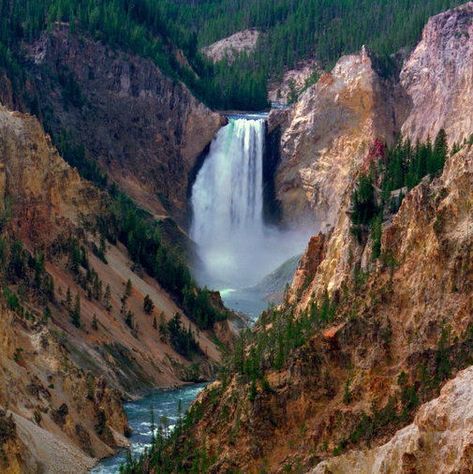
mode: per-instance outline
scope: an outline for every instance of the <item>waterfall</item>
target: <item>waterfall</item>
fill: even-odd
[[[265,122],[263,118],[246,119],[242,118],[230,118],[228,125],[222,128],[211,145],[210,152],[197,176],[192,194],[193,223],[191,229],[191,236],[198,245],[200,254],[210,273],[218,280],[226,281],[232,272],[246,260],[246,252],[251,252],[251,248],[248,244],[262,235],[264,226],[263,221],[263,157]]]
[[[219,131],[211,145],[210,150],[192,188],[191,202],[193,213],[193,219],[191,227],[191,237],[197,244],[199,257],[205,268],[197,274],[200,283],[216,288],[245,288],[253,285],[288,258],[301,251],[300,238],[296,244],[293,237],[276,229],[265,226],[263,218],[263,160],[265,133],[265,118],[258,116],[229,117],[229,123]]]

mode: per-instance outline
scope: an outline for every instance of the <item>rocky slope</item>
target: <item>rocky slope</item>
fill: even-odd
[[[35,43],[25,48],[25,58],[29,63],[28,87],[32,96],[36,95],[39,99],[33,110],[55,137],[85,148],[85,157],[96,162],[117,184],[143,207],[156,215],[170,214],[182,222],[186,214],[186,201],[189,176],[199,157],[224,121],[220,115],[212,112],[192,96],[183,84],[165,76],[151,61],[116,50],[78,34],[70,34],[68,25],[57,25],[53,31],[46,33]]]
[[[0,459],[2,472],[85,472],[95,459],[111,454],[117,447],[126,444],[127,422],[121,404],[124,396],[133,396],[152,386],[170,387],[191,379],[209,376],[220,355],[211,334],[198,330],[160,285],[132,262],[126,248],[118,243],[105,242],[102,256],[96,249],[101,246],[97,226],[98,219],[107,219],[110,203],[107,196],[85,180],[61,158],[37,120],[29,115],[9,111],[0,105],[0,198],[2,298],[0,304],[0,408],[7,413],[0,416],[1,429],[0,448],[5,455]],[[177,313],[181,313],[183,324],[193,332],[203,353],[191,358],[182,357],[159,331],[159,324],[165,324]],[[149,295],[156,306],[150,316],[144,312],[144,295]],[[217,331],[232,342],[228,322],[222,320]],[[125,317],[126,310],[133,314],[131,325]],[[125,292],[127,281],[131,283],[129,294]],[[73,322],[76,314],[81,320]]]
[[[469,47],[461,41],[465,25],[473,24],[473,14],[472,1],[465,5],[432,18],[425,28],[422,40],[405,63],[401,73],[401,84],[385,91],[384,110],[398,110],[393,130],[414,141],[430,138],[433,140],[440,129],[446,129],[449,143],[462,143],[468,139],[473,131],[473,124],[469,123],[473,92],[469,89],[470,79],[473,68],[473,57],[464,49]],[[326,289],[330,292],[340,287],[343,279],[352,267],[350,250],[346,243],[350,241],[350,219],[346,213],[349,209],[352,188],[355,177],[362,172],[378,153],[380,145],[380,138],[386,140],[386,136],[379,132],[371,137],[371,149],[365,153],[364,158],[352,161],[352,165],[344,176],[344,180],[336,176],[333,182],[343,184],[338,188],[337,201],[332,201],[329,208],[335,211],[336,220],[332,222],[329,228],[333,229],[329,245],[320,247],[319,255],[323,252],[325,258],[321,259],[320,278],[312,278],[315,273],[310,265],[304,270],[304,259],[293,283],[293,295],[298,293],[304,285],[309,285],[309,290],[301,297],[307,299],[309,294],[315,291],[318,295]],[[462,47],[465,54],[458,61],[446,52],[453,42],[453,49]],[[402,105],[393,109],[388,106],[396,95],[402,99]],[[327,171],[320,169],[317,178],[320,182],[326,178]],[[302,141],[309,132],[306,130],[294,137]],[[429,124],[425,132],[420,132],[420,128],[413,127],[414,123],[423,126]],[[434,67],[433,63],[438,65],[450,61],[450,67]],[[318,195],[313,204],[317,206],[323,203]],[[435,69],[435,74],[430,76],[421,75],[420,70],[424,74]],[[310,155],[306,153],[295,155],[301,159]],[[363,265],[369,260],[369,255],[363,255]],[[425,90],[430,99],[421,99]],[[429,95],[435,89],[439,93],[435,96]],[[431,67],[424,67],[427,61],[431,61]],[[286,130],[284,137],[292,127],[292,122]],[[438,29],[443,32],[439,38]],[[452,87],[443,87],[449,83]],[[393,89],[397,93],[392,95]]]
[[[332,299],[326,300],[311,286],[307,287],[294,305],[279,314],[264,316],[247,348],[243,370],[216,384],[203,394],[200,401],[203,412],[192,433],[196,446],[206,446],[212,462],[211,472],[226,472],[237,469],[247,472],[285,472],[289,470],[304,472],[323,460],[357,447],[378,446],[388,441],[398,429],[410,423],[419,403],[434,398],[445,379],[472,362],[471,329],[473,325],[473,244],[471,204],[473,200],[473,148],[469,146],[450,158],[442,177],[429,183],[422,183],[408,194],[393,221],[384,226],[382,238],[383,253],[393,260],[362,264],[371,244],[361,247],[352,236],[345,237],[351,252],[351,270],[341,277],[342,290],[334,293]],[[289,329],[280,329],[295,312],[297,318],[314,317],[311,334],[300,347],[290,352],[282,366],[278,360],[279,348],[293,341],[278,342]],[[325,242],[319,236],[309,247],[313,252],[310,276],[323,281],[324,266],[339,238],[336,229]],[[343,460],[353,459],[348,455],[340,460],[327,461],[325,472],[352,472],[343,469]],[[250,377],[255,363],[263,375],[254,383]],[[425,457],[438,448],[433,444],[425,446]],[[314,309],[313,301],[319,301],[318,310]],[[407,456],[407,461],[418,462]]]
[[[311,473],[316,474],[341,473],[350,472],[355,474],[368,473],[409,472],[436,473],[473,472],[473,461],[471,452],[473,429],[471,415],[473,411],[471,389],[473,382],[473,366],[461,372],[451,381],[444,386],[439,397],[423,405],[415,416],[414,422],[396,433],[388,443],[368,451],[353,451],[348,454],[320,463]]]
[[[473,2],[431,18],[424,30],[422,39],[403,65],[399,78],[385,79],[379,76],[377,64],[365,50],[360,54],[342,58],[330,74],[323,75],[317,84],[309,88],[289,111],[272,111],[269,122],[280,125],[280,161],[276,175],[276,197],[280,201],[284,220],[288,222],[307,220],[323,230],[334,225],[344,191],[366,154],[368,146],[376,139],[389,144],[395,135],[400,133],[413,141],[434,139],[441,128],[445,129],[450,144],[463,142],[471,133],[473,68],[473,57],[471,39],[473,24]]]
[[[296,270],[299,265],[300,254],[289,259],[261,280],[258,284],[251,288],[251,290],[255,291],[262,295],[263,299],[268,302],[274,304],[278,304],[282,303],[285,292],[288,286],[292,282]]]
[[[14,432],[6,442],[2,438],[0,445],[6,456],[1,460],[2,472],[67,472],[71,471],[84,472],[94,464],[93,458],[109,455],[119,446],[126,446],[127,421],[121,406],[121,398],[118,392],[108,387],[104,380],[93,376],[73,363],[70,355],[63,345],[62,338],[52,324],[43,324],[34,319],[30,322],[2,306],[2,348],[0,360],[0,375],[2,382],[0,393],[0,404],[11,419]]]
[[[231,63],[239,53],[251,53],[256,47],[260,32],[255,29],[248,29],[236,33],[226,38],[224,38],[202,49],[203,54],[214,62],[222,61],[224,59]]]
[[[402,128],[403,135],[408,136],[413,140],[426,140],[429,136],[432,140],[442,127],[446,130],[450,143],[461,142],[473,130],[473,44],[471,39],[473,35],[473,2],[469,2],[462,6],[431,18],[424,30],[422,39],[404,65],[401,75],[401,82],[407,93],[412,104],[412,110]]]
[[[0,105],[0,131],[1,135],[0,150],[2,158],[0,172],[0,208],[4,213],[8,207],[13,219],[12,223],[22,239],[37,245],[51,243],[59,231],[68,225],[78,225],[82,217],[99,213],[102,207],[101,196],[97,189],[80,178],[78,173],[64,162],[52,145],[49,136],[45,135],[38,121],[32,117],[9,111]]]
[[[296,96],[305,89],[309,81],[316,78],[324,72],[315,60],[307,60],[297,64],[295,68],[284,72],[283,77],[281,81],[275,81],[270,83],[268,89],[268,101],[273,104],[278,105],[288,105],[291,94],[295,94]]]
[[[286,117],[286,125],[282,127],[280,163],[276,175],[276,198],[281,202],[283,221],[294,223],[305,221],[321,229],[334,224],[340,207],[343,194],[349,183],[354,169],[362,162],[375,138],[391,141],[402,120],[403,108],[402,96],[394,86],[381,79],[374,69],[369,53],[364,49],[360,54],[342,57],[331,73],[324,74],[318,82],[305,92]],[[277,115],[289,113],[285,111],[273,111],[269,120],[278,122]]]

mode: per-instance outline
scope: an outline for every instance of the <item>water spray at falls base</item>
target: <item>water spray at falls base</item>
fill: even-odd
[[[219,131],[211,146],[207,157],[197,176],[193,187],[191,200],[193,215],[191,230],[191,236],[198,246],[198,254],[205,268],[197,275],[200,283],[216,289],[229,288],[248,288],[257,283],[265,276],[289,258],[302,252],[307,240],[307,233],[284,231],[265,225],[263,215],[263,167],[265,132],[265,118],[251,116],[247,118],[237,117],[230,117],[228,124]]]

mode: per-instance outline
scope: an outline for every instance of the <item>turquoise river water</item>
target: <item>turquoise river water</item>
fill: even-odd
[[[169,425],[172,429],[174,427],[178,418],[179,401],[181,401],[182,410],[186,410],[199,393],[205,386],[205,384],[196,384],[172,390],[157,390],[145,397],[136,401],[130,402],[124,406],[128,416],[129,424],[133,431],[130,441],[133,456],[137,456],[144,451],[145,448],[150,445],[151,437],[151,410],[153,410],[156,422],[159,422],[160,418],[164,416],[168,419]],[[92,469],[91,473],[98,474],[114,474],[119,472],[120,466],[126,458],[126,451],[122,450],[116,455],[103,461]]]

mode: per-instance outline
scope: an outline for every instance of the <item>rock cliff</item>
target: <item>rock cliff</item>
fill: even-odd
[[[307,90],[293,107],[281,137],[281,160],[276,176],[276,196],[282,205],[283,220],[293,223],[305,221],[322,230],[333,225],[337,217],[343,195],[352,178],[354,172],[361,164],[374,140],[378,138],[390,142],[402,122],[402,97],[395,86],[380,78],[374,68],[369,53],[364,49],[360,54],[342,57],[330,73],[324,74],[317,83]],[[274,111],[270,114],[276,115],[287,112]]]
[[[473,125],[473,2],[469,2],[457,8],[438,15],[430,19],[423,32],[422,39],[405,63],[401,73],[401,81],[411,101],[412,109],[402,128],[403,135],[412,139],[424,141],[429,137],[433,140],[440,129],[444,128],[451,143],[460,143],[472,133]]]
[[[107,218],[111,204],[107,195],[85,180],[61,158],[35,117],[10,111],[0,105],[0,233],[2,289],[0,311],[0,449],[5,455],[0,460],[2,472],[85,472],[96,460],[127,444],[128,426],[122,407],[123,398],[137,395],[147,388],[176,386],[193,377],[209,378],[220,355],[211,334],[197,329],[163,288],[142,269],[133,264],[126,248],[118,242],[100,242],[98,222]],[[202,352],[191,359],[180,355],[159,330],[159,325],[164,325],[177,313],[181,313],[183,325],[192,330]],[[147,314],[142,306],[146,294],[154,303],[153,314]],[[219,331],[231,341],[230,330],[222,326]]]
[[[472,128],[473,56],[471,38],[473,34],[473,2],[464,5],[431,18],[423,31],[422,39],[404,63],[399,77],[387,79],[380,77],[376,63],[364,49],[361,54],[343,57],[331,72],[322,76],[318,82],[307,90],[291,108],[289,112],[273,111],[272,116],[286,115],[280,141],[281,159],[276,176],[276,194],[282,206],[283,220],[291,222],[307,219],[323,230],[334,225],[343,194],[375,139],[390,143],[395,135],[401,134],[415,142],[435,138],[440,129],[445,128],[450,145],[460,144],[470,136]]]
[[[322,462],[313,470],[311,474],[333,474],[350,472],[356,474],[373,474],[395,472],[421,472],[426,474],[468,472],[473,472],[472,445],[473,428],[471,415],[473,411],[471,389],[473,382],[473,366],[461,372],[444,386],[439,397],[421,406],[415,417],[414,422],[396,433],[388,443],[368,451],[353,451],[348,454]]]
[[[319,75],[323,74],[323,70],[317,62],[313,60],[307,60],[299,63],[292,69],[285,71],[281,81],[274,81],[269,83],[268,90],[268,101],[273,104],[282,105],[288,105],[291,99],[292,99],[306,89],[309,83],[315,80]]]
[[[101,201],[102,197],[96,188],[81,179],[76,171],[64,162],[52,145],[49,136],[45,135],[41,126],[34,117],[9,111],[0,105],[0,210],[11,214],[14,228],[18,231],[19,237],[36,245],[50,244],[60,230],[63,231],[65,225],[79,225],[81,218],[100,213],[102,205]]]
[[[316,321],[312,335],[298,348],[290,352],[281,369],[277,368],[278,338],[284,337],[284,320],[292,314],[287,311],[275,317],[264,315],[247,349],[246,358],[248,364],[257,363],[264,376],[255,385],[246,375],[248,369],[210,387],[200,398],[203,416],[196,424],[191,438],[200,446],[206,446],[213,460],[212,473],[240,469],[246,472],[259,472],[262,468],[269,472],[304,471],[327,459],[316,472],[370,472],[374,456],[386,462],[380,472],[395,472],[397,454],[401,454],[406,465],[421,466],[424,458],[437,450],[436,437],[445,437],[445,449],[454,444],[454,435],[448,434],[450,419],[443,419],[444,434],[439,434],[425,422],[425,433],[417,436],[415,427],[405,428],[387,445],[361,454],[358,449],[383,445],[413,418],[419,404],[435,398],[446,379],[471,363],[471,329],[473,325],[473,244],[471,204],[473,200],[473,149],[471,144],[450,158],[442,176],[434,181],[421,183],[408,194],[395,218],[384,227],[382,237],[383,253],[390,254],[392,260],[367,267],[358,275],[352,269],[362,265],[366,248],[360,248],[352,236],[344,236],[351,253],[351,272],[341,273],[341,291],[326,300],[309,286],[305,291],[311,295],[306,299],[299,295],[290,311],[299,311],[299,319],[315,313]],[[331,248],[338,245],[337,226],[326,242],[322,236],[313,238],[302,263],[316,282],[324,277],[324,263],[331,258]],[[468,463],[469,443],[465,441],[446,463]],[[427,417],[427,410],[443,402],[435,401],[418,412],[414,425]],[[421,437],[427,444],[406,444],[405,433],[414,441]],[[471,398],[466,394],[452,400],[460,405]],[[332,459],[333,454],[340,454],[355,448],[359,451]],[[326,301],[316,310],[310,305],[315,300]],[[439,400],[443,400],[452,389],[447,386]],[[458,406],[458,413],[466,413],[468,406]],[[465,425],[465,437],[469,432]]]
[[[70,33],[67,25],[59,25],[51,32],[45,33],[38,41],[26,48],[25,54],[29,71],[28,87],[40,98],[34,111],[55,137],[85,147],[85,158],[96,161],[118,185],[143,207],[156,215],[170,214],[182,222],[186,214],[186,203],[189,175],[199,156],[210,142],[223,122],[221,115],[212,112],[196,99],[183,84],[164,75],[151,61],[109,47],[83,36]]]
[[[470,407],[472,399],[469,390],[473,352],[473,143],[462,140],[473,132],[470,119],[473,100],[470,84],[473,68],[467,36],[471,23],[471,2],[431,19],[421,42],[404,65],[400,81],[382,79],[368,52],[342,58],[332,72],[308,89],[291,110],[271,112],[269,134],[282,132],[276,192],[287,223],[309,218],[316,230],[300,263],[285,303],[278,309],[264,313],[251,334],[242,341],[222,378],[203,392],[193,408],[191,428],[166,453],[183,462],[178,466],[191,466],[204,448],[209,472],[301,472],[334,473],[357,472],[468,472],[472,471]],[[390,143],[400,130],[413,140],[435,135],[443,126],[451,142],[463,143],[459,148],[452,146],[442,173],[426,177],[406,193],[399,207],[382,213],[379,234],[379,257],[374,257],[372,233],[359,240],[352,230],[351,209],[352,193],[358,176],[369,172],[371,164],[384,157],[384,142]],[[428,99],[420,100],[424,89]]]
[[[379,105],[386,110],[394,111],[393,133],[399,130],[413,141],[435,137],[441,127],[445,129],[450,143],[462,143],[471,135],[473,128],[470,119],[473,93],[469,88],[470,78],[473,68],[473,58],[469,51],[470,43],[461,40],[465,28],[473,22],[472,3],[464,5],[432,18],[425,28],[422,40],[405,63],[401,73],[401,84],[386,88],[386,82],[378,84],[385,91]],[[371,146],[361,151],[357,160],[353,160],[342,176],[331,176],[327,183],[325,195],[331,192],[330,184],[337,186],[336,199],[331,201],[329,209],[333,209],[335,218],[326,228],[331,239],[324,249],[326,257],[321,263],[317,273],[305,268],[304,264],[310,257],[303,259],[293,284],[291,297],[307,302],[312,293],[319,295],[326,290],[330,292],[341,287],[343,279],[352,271],[354,249],[349,246],[351,225],[348,213],[354,178],[363,171],[376,154],[376,147],[381,145],[380,138],[384,135],[378,131],[371,135]],[[343,149],[334,157],[339,169],[346,161]],[[448,51],[451,46],[455,52],[459,47],[463,52],[462,57],[452,58]],[[328,177],[327,171],[319,168],[317,180],[321,182]],[[302,141],[311,129],[296,133],[295,139]],[[390,104],[396,95],[400,100],[400,104],[393,108]],[[325,204],[317,195],[313,205],[318,206]],[[295,153],[296,157],[311,157],[307,152]],[[293,126],[291,122],[287,127],[283,137],[287,135]],[[366,253],[362,259],[364,266],[370,258]],[[428,129],[415,128],[414,123],[421,127],[429,123]],[[344,137],[345,129],[341,129],[340,136]],[[440,94],[434,97],[432,90]],[[424,100],[424,91],[429,98]],[[311,162],[318,166],[317,159]],[[305,96],[299,101],[304,103]],[[443,87],[448,83],[452,87]],[[293,171],[295,167],[289,165]]]

